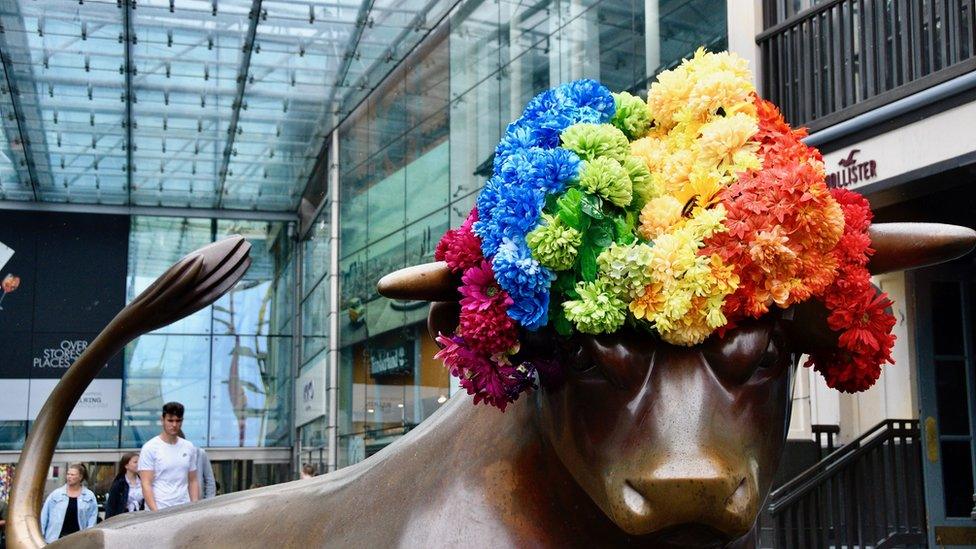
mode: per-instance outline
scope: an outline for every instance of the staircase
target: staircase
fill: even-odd
[[[759,522],[760,546],[780,548],[874,548],[926,546],[925,510],[918,420],[885,420],[866,432],[854,441],[829,453],[814,465],[772,491]]]

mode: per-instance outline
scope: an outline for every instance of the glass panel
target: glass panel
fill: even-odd
[[[27,421],[0,421],[0,450],[21,450],[26,439],[27,427]]]
[[[328,318],[330,281],[326,278],[320,281],[311,294],[302,305],[302,361],[303,365],[327,346],[329,329]]]
[[[449,143],[447,139],[443,139],[440,143],[425,152],[407,165],[405,169],[406,177],[406,223],[410,223],[448,204],[449,190]]]
[[[141,206],[216,207],[218,203],[220,176],[237,89],[237,79],[243,56],[244,31],[248,25],[249,0],[220,1],[216,14],[209,3],[175,3],[172,8],[165,3],[142,3],[130,11],[132,31],[136,38],[131,50],[135,73],[132,78],[133,151],[132,202]]]
[[[327,427],[326,418],[322,417],[300,427],[301,444],[304,449],[315,448],[321,447],[327,444]]]
[[[368,165],[364,163],[341,177],[340,192],[341,196],[340,205],[340,258],[346,258],[350,254],[363,248],[367,243],[368,187]]]
[[[328,218],[331,213],[328,202],[311,227],[307,239],[303,244],[304,249],[303,284],[304,298],[308,295],[319,281],[324,277],[329,268],[331,247],[329,242],[330,236],[330,227],[328,223]]]
[[[289,394],[281,379],[288,376],[290,368],[288,348],[289,338],[270,338],[262,336],[216,336],[214,340],[212,377],[210,387],[210,432],[209,445],[220,447],[245,447],[264,446],[282,436],[287,429]],[[274,343],[275,349],[268,348]]]
[[[0,135],[0,199],[7,200],[34,200],[34,194],[23,148],[20,143],[20,132],[15,115],[11,93],[7,86],[3,86],[0,90],[0,112],[2,128]],[[0,82],[8,82],[6,69],[0,63]]]
[[[941,454],[945,509],[947,517],[960,517],[969,518],[973,507],[973,478],[972,449],[970,443],[966,441],[941,441]]]
[[[76,449],[119,448],[119,420],[69,420],[66,425],[56,445],[59,450]]]
[[[938,414],[939,420],[939,434],[944,435],[970,435],[969,418],[965,364],[961,361],[942,360],[937,362],[935,370]]]
[[[936,355],[960,355],[964,353],[960,286],[958,282],[937,282],[932,282],[932,302],[933,310],[932,314],[933,324],[934,350]]]
[[[234,234],[243,235],[251,245],[250,256],[252,263],[242,279],[236,286],[214,303],[213,308],[214,329],[216,333],[227,334],[271,334],[271,320],[275,314],[274,277],[279,268],[271,244],[285,227],[284,223],[275,223],[252,221],[230,221],[218,220],[216,239],[222,239]]]
[[[186,254],[211,242],[211,221],[203,219],[148,217],[132,217],[131,230],[129,240],[129,263],[127,287],[127,301],[131,301],[168,268]],[[211,308],[207,307],[187,317],[157,331],[157,333],[191,333],[203,334],[211,332]]]
[[[406,252],[405,265],[416,265],[434,261],[434,252],[439,239],[448,230],[448,210],[444,209],[422,220],[407,227],[406,232]]]
[[[185,407],[183,430],[189,440],[196,445],[205,446],[207,441],[208,412],[211,348],[211,337],[198,335],[143,335],[125,348],[125,371],[122,442],[124,447],[138,447],[161,432],[160,417],[162,405],[170,401],[180,401]]]
[[[123,11],[120,4],[113,2],[89,2],[68,8],[58,2],[4,2],[0,8],[0,20],[4,28],[4,53],[10,61],[8,79],[16,85],[21,108],[23,127],[32,149],[38,197],[43,201],[122,204],[127,201],[126,160],[124,41],[118,39],[123,33]]]
[[[395,232],[405,225],[405,170],[401,168],[382,180],[377,181],[369,187],[368,198],[369,207],[367,219],[367,240],[372,243]],[[385,156],[381,153],[381,157]]]

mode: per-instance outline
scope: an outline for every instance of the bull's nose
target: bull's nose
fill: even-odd
[[[721,474],[677,475],[659,471],[648,478],[630,479],[624,482],[622,497],[624,505],[633,519],[631,533],[644,534],[683,524],[698,524],[709,527],[730,539],[735,539],[747,533],[754,522],[758,508],[757,489],[748,475]]]

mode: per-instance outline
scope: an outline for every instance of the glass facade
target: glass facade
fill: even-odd
[[[126,348],[121,446],[135,448],[159,433],[158,416],[162,404],[173,399],[187,406],[183,429],[189,441],[204,447],[291,446],[291,326],[293,270],[291,238],[284,223],[173,218],[135,217],[132,223],[129,252],[128,300],[134,298],[167,267],[187,252],[231,234],[242,234],[250,241],[252,264],[241,283],[211,306],[169,326],[137,339]]]
[[[547,0],[530,4],[500,1],[463,2],[355,108],[338,130],[339,168],[339,303],[330,308],[327,291],[320,290],[327,278],[317,231],[327,228],[329,211],[325,208],[305,249],[305,301],[302,306],[303,334],[303,362],[310,362],[327,344],[325,326],[319,311],[336,310],[339,322],[338,365],[337,466],[342,467],[364,459],[411,429],[445,403],[451,389],[448,373],[432,356],[437,350],[425,327],[427,304],[393,301],[377,296],[374,285],[382,275],[405,266],[431,261],[437,241],[447,228],[458,225],[472,208],[476,194],[490,171],[493,150],[505,128],[534,94],[559,83],[580,78],[597,78],[614,90],[642,91],[649,77],[677,63],[702,45],[714,50],[726,48],[725,0],[648,1],[594,0]],[[300,430],[303,448],[326,443],[321,422],[313,422]]]

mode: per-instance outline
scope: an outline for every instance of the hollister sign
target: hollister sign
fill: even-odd
[[[861,150],[856,148],[848,151],[846,157],[842,158],[836,162],[840,169],[826,175],[826,185],[831,188],[851,188],[863,185],[877,178],[877,162],[873,159],[857,158]],[[826,168],[830,170],[830,161],[825,157]]]

